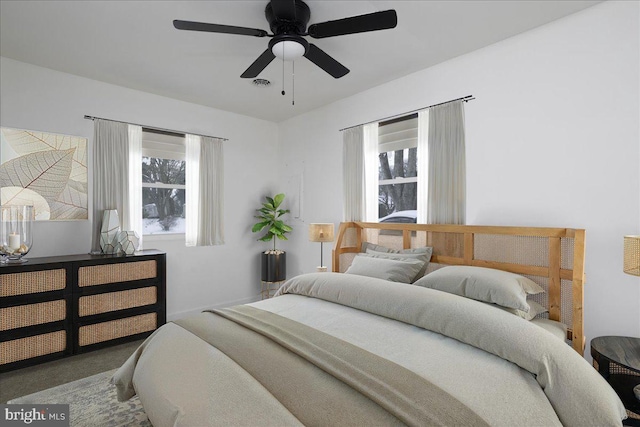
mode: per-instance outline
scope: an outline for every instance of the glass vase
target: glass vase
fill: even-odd
[[[0,254],[3,255],[3,262],[14,263],[20,263],[28,261],[23,258],[32,248],[32,225],[34,217],[34,211],[33,206],[2,206],[0,209]]]

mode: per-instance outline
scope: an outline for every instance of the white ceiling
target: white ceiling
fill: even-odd
[[[174,30],[171,20],[178,19],[241,26],[269,30],[264,12],[267,1],[4,1],[0,3],[0,55],[21,61],[105,82],[268,120],[278,122],[370,88],[491,44],[594,5],[600,1],[416,1],[306,1],[311,10],[310,24],[389,9],[397,10],[398,25],[395,29],[315,40],[307,38],[351,70],[344,78],[334,79],[304,58],[295,62],[295,106],[291,105],[291,85],[290,62],[285,77],[287,96],[282,96],[282,62],[276,58],[259,76],[272,82],[268,88],[253,87],[250,79],[240,79],[240,74],[267,48],[268,38]]]

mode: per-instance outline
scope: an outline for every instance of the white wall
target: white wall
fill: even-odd
[[[103,83],[23,63],[2,57],[0,61],[0,126],[82,136],[89,138],[90,160],[92,151],[93,123],[83,118],[85,114],[170,129],[230,138],[224,145],[225,161],[225,225],[226,245],[214,247],[185,248],[183,241],[145,241],[145,248],[156,248],[167,252],[167,310],[170,318],[201,308],[252,300],[259,295],[259,253],[264,245],[258,243],[250,230],[255,209],[264,195],[275,192],[277,176],[269,165],[275,163],[275,149],[277,145],[277,126],[273,123]],[[66,222],[36,222],[34,228],[34,246],[29,256],[35,257],[89,252],[91,243],[91,221],[70,221]]]
[[[468,224],[571,227],[587,229],[587,246],[585,300],[585,325],[587,338],[608,334],[640,336],[640,279],[622,273],[622,235],[640,232],[640,138],[639,79],[640,73],[639,2],[603,3],[537,29],[348,98],[280,124],[280,147],[289,175],[295,171],[304,175],[304,219],[291,222],[295,229],[288,246],[289,275],[312,271],[318,263],[319,247],[307,241],[307,225],[311,222],[340,222],[342,214],[342,141],[339,129],[471,94],[478,99],[466,104],[468,204]],[[325,247],[325,257],[329,257],[331,248]]]

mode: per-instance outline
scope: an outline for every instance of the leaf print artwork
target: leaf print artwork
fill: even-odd
[[[2,156],[0,167],[0,187],[2,187],[2,204],[14,205],[29,204],[34,206],[36,220],[61,220],[88,219],[87,162],[87,139],[81,137],[7,128],[0,128],[0,145]]]
[[[29,205],[34,206],[34,210],[35,220],[49,220],[51,215],[50,211],[50,207],[46,200],[36,192],[25,188],[9,186],[7,187],[3,186],[0,190],[1,205]]]

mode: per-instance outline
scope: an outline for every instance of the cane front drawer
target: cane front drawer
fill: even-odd
[[[65,300],[56,300],[39,303],[15,306],[10,307],[0,308],[0,331],[5,331],[64,320],[66,318],[67,306]]]
[[[98,323],[80,327],[78,335],[79,346],[81,347],[134,335],[155,330],[158,326],[156,313],[148,313],[146,314]]]
[[[155,304],[157,301],[157,288],[154,286],[141,288],[114,292],[79,297],[78,304],[79,316],[81,317],[98,314]]]
[[[155,259],[146,261],[118,263],[80,267],[78,273],[78,287],[94,286],[112,283],[123,282],[147,279],[152,279],[157,277],[157,264]]]
[[[5,297],[22,295],[52,291],[65,289],[66,285],[66,270],[62,267],[61,269],[30,271],[15,273],[4,274],[0,275],[0,297]]]
[[[7,365],[11,363],[32,359],[41,356],[64,352],[67,348],[67,332],[61,329],[60,331],[20,338],[8,341],[0,342],[0,365]]]

